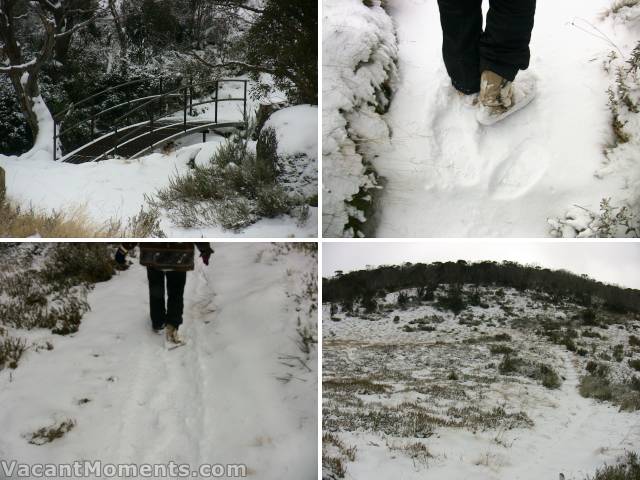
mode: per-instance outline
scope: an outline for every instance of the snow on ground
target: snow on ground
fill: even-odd
[[[399,82],[386,118],[392,133],[391,143],[378,141],[374,166],[386,183],[373,223],[378,237],[457,236],[547,237],[551,231],[546,219],[563,215],[568,207],[575,204],[597,211],[603,197],[628,197],[627,172],[618,172],[598,178],[604,159],[603,150],[612,139],[611,119],[607,104],[610,80],[601,65],[613,47],[588,26],[590,21],[628,54],[638,40],[628,33],[628,25],[600,20],[599,14],[612,5],[609,0],[567,0],[560,3],[548,0],[538,2],[532,45],[531,69],[520,74],[537,79],[538,96],[530,106],[494,127],[482,127],[475,121],[475,111],[453,91],[441,57],[442,34],[436,0],[389,0],[386,7],[396,24],[399,46]],[[369,129],[369,138],[378,138],[379,128]],[[325,89],[339,88],[328,84],[325,77]],[[572,22],[589,31],[579,30]]]
[[[554,480],[563,472],[567,480],[583,480],[605,463],[612,464],[626,450],[637,450],[640,443],[640,412],[623,412],[609,404],[582,397],[577,388],[587,360],[595,357],[595,352],[606,352],[618,342],[627,345],[629,333],[640,328],[640,322],[622,316],[617,319],[628,324],[624,330],[613,324],[603,331],[608,339],[604,342],[586,337],[579,339],[591,353],[586,357],[578,356],[533,333],[534,328],[526,325],[539,319],[557,320],[564,324],[580,307],[570,302],[558,302],[510,289],[503,289],[504,295],[496,298],[496,288],[478,289],[486,308],[470,307],[458,316],[438,309],[430,302],[401,309],[396,306],[396,291],[379,302],[380,313],[348,313],[332,310],[329,304],[323,305],[323,432],[336,435],[346,448],[356,447],[353,460],[342,458],[349,479],[403,479]],[[523,376],[498,374],[497,365],[504,358],[489,351],[498,345],[511,347],[518,357],[550,366],[560,374],[562,383],[558,389],[545,388],[538,382]],[[323,450],[333,455],[341,453],[325,441]],[[506,342],[491,340],[496,334],[509,336]],[[405,448],[415,444],[425,446],[425,450]],[[405,430],[416,431],[415,436],[401,435]],[[534,423],[528,426],[522,420],[523,414]],[[410,297],[415,295],[415,289],[404,290]],[[371,384],[385,387],[377,392]]]
[[[325,236],[339,237],[357,235],[352,226],[347,227],[351,217],[360,223],[365,220],[365,210],[359,205],[354,205],[355,197],[361,196],[360,203],[372,203],[368,191],[377,187],[377,182],[367,166],[370,161],[368,144],[387,138],[389,134],[387,126],[378,112],[388,105],[388,86],[395,78],[396,40],[392,21],[376,1],[371,7],[365,6],[361,0],[324,0],[323,5],[323,113],[323,231]]]
[[[218,135],[208,135],[206,143],[202,143],[202,134],[197,134],[179,141],[179,146],[186,146],[168,154],[155,153],[136,159],[113,159],[76,165],[53,161],[48,153],[40,152],[28,158],[0,156],[0,165],[6,172],[7,195],[20,205],[29,205],[46,210],[71,210],[83,205],[89,215],[99,225],[112,218],[125,220],[137,214],[146,203],[144,197],[167,185],[171,176],[189,171],[188,161],[192,159],[199,164],[206,164],[224,139]],[[310,208],[310,217],[301,226],[295,218],[287,216],[270,219],[263,219],[242,230],[232,231],[213,226],[204,228],[185,229],[174,226],[165,216],[161,222],[161,228],[168,237],[203,237],[207,238],[236,236],[253,237],[315,237],[317,230],[317,208]],[[282,151],[290,155],[312,152],[317,141],[317,107],[301,106],[283,110],[283,121],[274,124],[282,139],[292,135],[297,139],[285,142]],[[299,173],[304,176],[305,189],[317,191],[317,152]]]
[[[317,259],[294,250],[287,251],[270,244],[212,244],[216,251],[208,268],[197,262],[196,270],[188,274],[185,295],[185,323],[182,330],[188,346],[171,351],[165,349],[162,338],[151,331],[148,315],[148,289],[145,269],[137,264],[106,283],[98,284],[88,297],[92,310],[84,316],[78,333],[67,337],[46,335],[55,348],[51,351],[28,350],[16,370],[0,370],[0,425],[0,458],[35,464],[72,462],[76,460],[100,460],[104,462],[166,464],[171,460],[196,467],[200,464],[246,464],[253,479],[316,479],[317,463],[317,359],[314,345],[308,359],[299,349],[295,341],[301,306],[308,310],[309,300],[300,296],[307,279],[316,277]],[[66,419],[73,419],[77,425],[63,437],[43,446],[29,444],[25,435]],[[43,331],[29,333],[42,339]]]

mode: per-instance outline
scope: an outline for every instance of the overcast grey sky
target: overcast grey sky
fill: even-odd
[[[404,243],[355,242],[343,243],[323,243],[323,277],[330,277],[338,270],[350,271],[364,268],[368,265],[375,266],[390,264],[443,261],[464,259],[468,261],[491,260],[499,261],[510,260],[525,264],[534,264],[553,269],[565,269],[578,274],[586,274],[597,280],[622,286],[640,289],[640,242],[626,243],[598,241],[564,241],[560,242],[526,241],[448,240]]]

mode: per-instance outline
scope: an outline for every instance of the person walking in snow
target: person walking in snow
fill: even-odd
[[[178,344],[182,343],[179,333],[179,329],[183,322],[183,297],[187,271],[194,270],[194,244],[199,251],[204,264],[208,266],[210,257],[214,253],[209,243],[140,243],[140,264],[147,267],[147,274],[149,285],[149,300],[150,314],[153,330],[157,333],[161,333],[166,327],[166,338],[169,343]],[[137,245],[134,243],[123,243],[118,248],[115,255],[116,262],[121,265],[125,265],[127,253]],[[166,286],[167,299],[165,304],[165,280]]]
[[[534,86],[530,84],[514,82],[518,71],[528,69],[530,58],[529,46],[534,23],[536,0],[491,0],[484,31],[483,30],[482,0],[438,0],[443,37],[442,53],[447,71],[456,90],[465,96],[479,94],[480,107],[477,116],[479,122],[486,125],[493,124],[527,105],[535,97]]]

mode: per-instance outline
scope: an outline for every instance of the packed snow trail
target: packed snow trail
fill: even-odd
[[[571,25],[574,20],[583,28],[588,28],[583,20],[597,23],[599,14],[611,5],[609,0],[568,0],[561,2],[542,0],[538,3],[531,47],[531,67],[519,78],[534,77],[537,82],[537,97],[528,107],[494,126],[482,127],[476,122],[474,109],[453,90],[441,57],[442,36],[437,0],[389,0],[389,11],[397,26],[399,41],[399,84],[386,117],[392,133],[391,144],[381,147],[374,167],[387,180],[374,222],[379,237],[468,236],[535,237],[549,236],[547,218],[563,215],[568,207],[577,204],[597,211],[602,198],[622,189],[625,183],[619,178],[595,179],[594,174],[604,160],[603,147],[611,138],[610,114],[607,108],[608,79],[602,67],[602,61],[613,47]]]
[[[579,374],[569,352],[563,351],[565,379],[561,388],[553,393],[555,404],[551,409],[541,409],[538,416],[534,418],[537,424],[532,435],[515,441],[513,447],[513,455],[522,459],[503,469],[500,478],[507,478],[515,480],[536,480],[542,478],[556,479],[562,472],[567,480],[582,480],[605,463],[613,463],[614,459],[637,447],[637,443],[640,439],[640,420],[637,414],[619,412],[618,408],[609,404],[582,397],[578,392]]]
[[[83,319],[79,332],[71,337],[49,336],[55,345],[54,351],[28,354],[14,372],[0,371],[0,423],[4,427],[0,442],[0,458],[30,463],[63,463],[78,460],[101,460],[106,463],[190,464],[193,469],[202,464],[245,464],[252,479],[315,479],[317,460],[317,387],[315,358],[306,362],[310,370],[291,370],[294,377],[288,384],[278,380],[290,371],[279,360],[283,355],[302,356],[294,340],[298,314],[290,294],[298,272],[309,272],[309,258],[299,253],[278,254],[270,244],[213,244],[216,251],[208,268],[200,264],[187,276],[183,333],[188,346],[167,352],[163,337],[152,332],[148,316],[148,289],[145,269],[137,264],[106,283],[98,284],[88,298],[92,309]],[[25,435],[70,417],[77,425],[63,437],[43,446],[30,445]]]

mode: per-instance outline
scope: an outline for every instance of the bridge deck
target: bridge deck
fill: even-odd
[[[233,127],[238,128],[245,124],[238,122],[214,124],[210,121],[187,121],[186,125],[175,120],[163,120],[154,122],[152,131],[149,122],[130,126],[118,131],[117,137],[122,141],[126,137],[123,143],[119,143],[115,152],[116,136],[111,132],[72,152],[63,157],[62,161],[69,163],[77,164],[106,159],[110,154],[130,158],[150,147],[160,146],[163,142],[201,131],[221,129]]]

